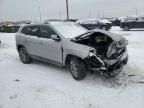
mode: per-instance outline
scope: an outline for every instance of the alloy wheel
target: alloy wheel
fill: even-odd
[[[72,60],[70,63],[70,67],[72,74],[76,77],[78,77],[78,69],[74,61]]]

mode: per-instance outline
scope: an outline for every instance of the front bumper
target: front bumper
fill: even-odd
[[[98,65],[101,67],[100,68],[92,66],[94,67],[91,67],[90,65],[90,70],[97,72],[101,72],[99,73],[107,77],[113,77],[119,74],[127,63],[128,61],[128,56],[127,51],[122,54],[124,55],[122,55],[115,60],[108,60],[107,63],[105,61],[105,66],[100,65],[102,66]]]
[[[128,61],[128,54],[126,57],[121,59],[121,60],[114,64],[109,66],[107,66],[107,70],[105,71],[105,75],[108,77],[113,77],[119,74],[127,63]]]

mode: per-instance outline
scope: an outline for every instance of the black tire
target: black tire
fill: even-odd
[[[69,66],[70,70],[72,75],[75,80],[81,80],[85,78],[87,73],[87,69],[85,63],[80,59],[74,57],[70,59]]]
[[[130,27],[128,26],[124,26],[123,29],[125,31],[129,31],[130,29]]]
[[[20,58],[20,60],[23,62],[21,63],[27,64],[31,63],[32,60],[27,51],[26,48],[23,47],[18,50]]]

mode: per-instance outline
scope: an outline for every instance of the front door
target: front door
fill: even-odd
[[[51,35],[57,35],[55,31],[47,25],[42,25],[43,26],[40,26],[41,35],[40,39],[41,41],[41,46],[40,46],[41,48],[39,49],[41,57],[51,60],[58,63],[62,63],[62,54],[61,41],[56,41],[51,39]]]

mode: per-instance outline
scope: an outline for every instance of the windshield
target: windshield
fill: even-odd
[[[89,31],[85,29],[79,25],[71,22],[50,22],[50,23],[63,37],[68,38],[73,38],[77,36],[81,35],[88,32]]]

